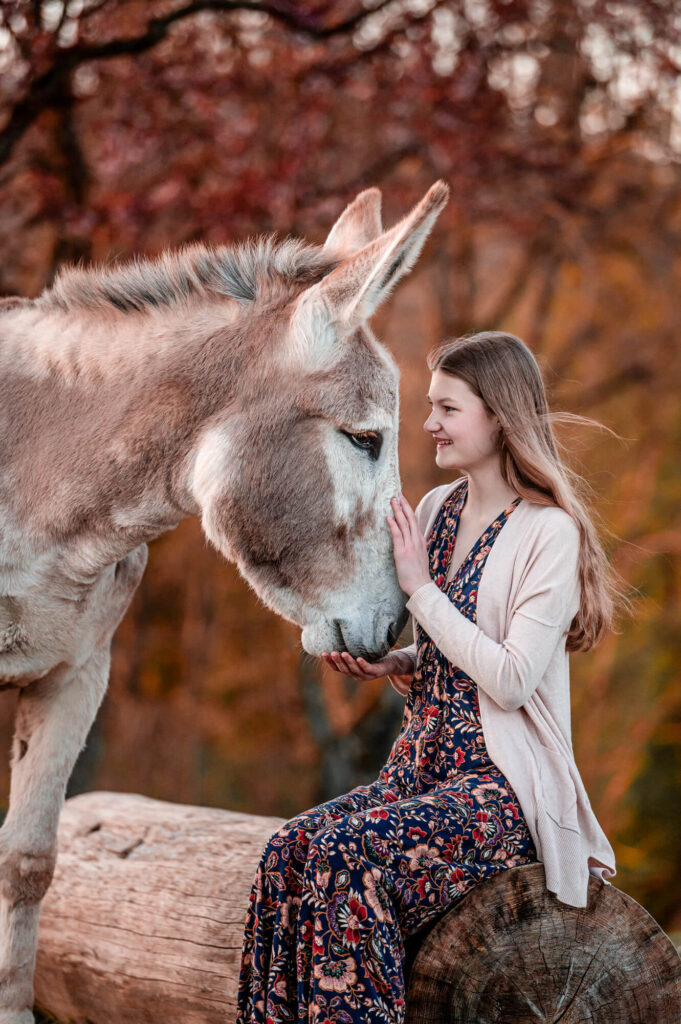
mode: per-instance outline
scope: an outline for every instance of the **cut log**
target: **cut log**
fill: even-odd
[[[266,841],[284,820],[166,802],[134,795],[98,792],[78,796],[66,801],[59,824],[59,850],[54,880],[42,905],[35,982],[36,1002],[65,1024],[224,1024],[235,1020],[236,996],[244,922],[252,880]]]
[[[407,1002],[407,1024],[549,1024],[679,1024],[681,1020],[681,960],[671,940],[642,906],[618,889],[592,876],[589,880],[587,908],[573,908],[562,903],[546,889],[543,865],[534,863],[502,871],[474,889],[431,928],[426,936],[421,933],[410,973]]]
[[[36,1001],[66,1024],[231,1024],[235,1018],[236,992],[244,920],[254,872],[267,839],[283,822],[279,819],[173,804],[125,794],[91,793],[67,800],[60,822],[58,868],[42,909],[36,976]],[[524,1024],[559,1021],[564,1024],[678,1024],[681,1020],[681,961],[670,939],[640,905],[617,889],[591,877],[588,908],[569,908],[545,890],[543,867],[536,864],[505,870],[477,887],[428,930],[409,940],[407,1024]]]

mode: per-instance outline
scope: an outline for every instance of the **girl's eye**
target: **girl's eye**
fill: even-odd
[[[447,412],[452,411],[459,411],[455,408],[457,407],[444,406],[444,407]]]

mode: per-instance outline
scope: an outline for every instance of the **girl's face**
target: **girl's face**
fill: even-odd
[[[496,440],[500,425],[496,416],[488,411],[484,403],[462,379],[437,369],[432,375],[428,397],[433,409],[423,428],[432,435],[436,445],[436,464],[443,469],[459,469],[468,472],[492,460],[498,463]]]

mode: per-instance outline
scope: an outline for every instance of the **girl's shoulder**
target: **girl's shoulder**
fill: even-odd
[[[541,504],[522,500],[508,522],[513,524],[506,537],[502,539],[516,551],[513,560],[517,566],[534,566],[543,572],[549,567],[552,574],[558,578],[562,571],[572,572],[579,563],[581,546],[581,537],[579,527],[571,515],[558,506]]]
[[[519,504],[512,517],[518,525],[522,524],[522,532],[527,543],[533,543],[540,539],[547,543],[579,542],[579,529],[576,522],[564,509],[554,505],[544,505],[524,499]],[[440,508],[456,488],[466,480],[465,474],[451,482],[436,487],[425,494],[416,507],[415,514],[420,527],[424,533],[432,524]]]
[[[565,536],[579,537],[579,528],[576,522],[570,514],[560,507],[555,505],[542,505],[538,503],[525,500],[520,503],[519,509],[525,505],[524,513],[528,527],[532,523],[536,531],[548,536],[567,537]]]

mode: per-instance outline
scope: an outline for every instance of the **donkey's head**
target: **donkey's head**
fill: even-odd
[[[234,562],[267,605],[302,627],[302,644],[311,655],[334,649],[377,658],[392,647],[406,619],[405,597],[397,581],[386,514],[390,512],[390,497],[400,492],[398,461],[398,370],[391,356],[373,335],[366,322],[396,283],[413,265],[449,193],[445,184],[437,183],[407,217],[389,231],[382,231],[378,189],[364,191],[342,214],[327,239],[322,256],[329,259],[324,277],[252,313],[244,328],[259,341],[248,349],[253,365],[243,375],[226,417],[205,434],[194,467],[194,492],[199,499],[205,533]]]

